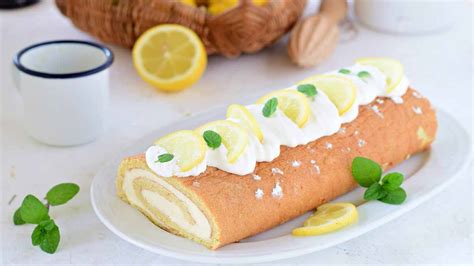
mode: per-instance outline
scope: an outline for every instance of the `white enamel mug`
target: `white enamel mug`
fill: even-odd
[[[105,115],[105,111],[108,101],[109,68],[113,62],[113,54],[109,49],[96,43],[74,40],[57,40],[36,44],[21,50],[14,58],[13,79],[22,97],[24,106],[24,126],[29,135],[43,143],[60,146],[67,146],[83,144],[93,141],[103,132]]]

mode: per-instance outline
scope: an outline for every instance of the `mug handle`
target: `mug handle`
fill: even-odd
[[[17,68],[15,64],[12,64],[11,67],[11,74],[14,85],[19,92],[20,90],[20,72]]]

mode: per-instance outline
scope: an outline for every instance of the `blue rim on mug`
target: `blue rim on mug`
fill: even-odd
[[[114,61],[114,57],[112,51],[108,48],[104,46],[97,43],[87,41],[77,40],[53,40],[55,41],[50,41],[38,43],[27,47],[18,52],[14,57],[13,60],[14,65],[21,71],[34,76],[52,79],[62,79],[82,77],[97,73],[108,68]],[[54,44],[64,44],[62,43],[80,44],[92,46],[102,51],[106,57],[106,61],[104,63],[97,67],[84,71],[69,73],[56,74],[52,73],[47,73],[33,70],[26,67],[21,63],[21,59],[22,55],[32,49],[42,46]]]

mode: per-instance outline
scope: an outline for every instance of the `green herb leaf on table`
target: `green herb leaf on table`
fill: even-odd
[[[385,203],[398,205],[404,202],[407,196],[405,190],[400,187],[403,182],[404,178],[403,174],[397,172],[386,174],[381,181],[382,173],[382,168],[375,162],[367,158],[361,157],[355,157],[352,162],[352,174],[354,179],[360,185],[367,188],[364,194],[364,200],[378,200]]]
[[[13,221],[15,225],[20,225],[26,223],[37,224],[31,235],[31,241],[33,246],[38,246],[45,252],[52,254],[57,250],[60,240],[60,234],[59,227],[55,224],[54,220],[49,218],[49,206],[54,206],[64,204],[74,197],[79,191],[79,186],[72,183],[63,183],[55,186],[49,190],[46,197],[48,208],[36,197],[30,194],[25,197],[20,207],[15,212],[13,216]]]
[[[385,203],[397,205],[402,204],[405,200],[407,196],[407,195],[404,189],[400,187],[399,188],[392,190],[385,191],[387,191],[387,195],[379,199],[381,201]]]
[[[357,76],[360,78],[365,80],[366,79],[371,77],[371,74],[369,72],[365,71],[362,71],[358,72]]]
[[[379,183],[374,183],[365,191],[364,195],[364,199],[367,200],[377,200],[386,196],[387,194],[387,193],[382,187]]]
[[[24,222],[32,224],[37,224],[44,220],[49,219],[48,210],[44,204],[37,198],[34,196],[30,194],[25,197],[20,208],[21,217]]]
[[[20,209],[22,208],[18,208],[15,212],[13,217],[13,221],[14,225],[21,225],[27,223],[21,218],[21,214]]]
[[[394,190],[400,187],[403,182],[404,178],[404,177],[401,173],[393,172],[395,173],[390,173],[384,176],[382,180],[382,185],[384,189],[389,190]]]
[[[297,90],[302,93],[306,95],[308,97],[314,100],[314,96],[317,95],[317,90],[315,86],[311,84],[301,84],[303,85],[298,85]]]
[[[358,184],[364,187],[370,187],[374,183],[378,183],[382,175],[382,170],[380,166],[375,162],[369,159],[362,157],[355,157],[352,162],[352,174],[354,178]]]
[[[47,201],[50,205],[55,206],[64,204],[73,198],[79,191],[79,186],[75,184],[71,183],[63,183],[55,186],[49,190],[46,196]]]
[[[349,74],[352,72],[350,70],[346,69],[340,69],[338,72],[342,74]]]
[[[156,161],[154,162],[158,162],[163,163],[171,161],[174,157],[174,155],[169,153],[164,153],[166,154],[162,154],[158,156]]]
[[[222,139],[220,135],[214,131],[210,130],[206,130],[203,134],[203,137],[208,146],[213,149],[217,149],[221,144],[222,143]]]
[[[268,118],[269,117],[276,111],[278,104],[278,99],[274,97],[270,99],[265,103],[265,104],[262,110],[262,114],[266,117]]]

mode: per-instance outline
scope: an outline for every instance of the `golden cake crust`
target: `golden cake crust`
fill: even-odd
[[[435,137],[437,126],[435,113],[428,100],[410,88],[403,97],[403,104],[396,104],[389,98],[378,98],[368,105],[360,107],[358,117],[352,122],[343,124],[340,131],[333,135],[321,138],[306,145],[298,146],[294,148],[282,147],[280,156],[273,161],[257,163],[254,173],[262,179],[256,181],[252,174],[241,176],[229,173],[210,167],[199,176],[182,178],[176,177],[163,179],[196,201],[210,221],[213,230],[212,241],[208,242],[198,241],[212,249],[231,243],[267,230],[302,214],[355,188],[356,184],[353,179],[350,171],[352,159],[357,156],[367,157],[381,164],[384,169],[388,169],[412,155],[428,148]],[[124,159],[119,170],[117,181],[117,193],[123,200],[127,201],[122,189],[122,182],[125,171],[132,168],[148,169],[143,154]],[[282,189],[282,196],[271,195],[277,183]],[[263,199],[257,199],[254,194],[258,188],[264,191]],[[420,137],[420,127],[430,139]]]

